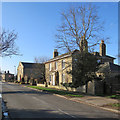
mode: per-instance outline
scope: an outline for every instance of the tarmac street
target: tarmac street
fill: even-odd
[[[42,118],[47,118],[51,119],[56,118],[61,118],[61,120],[64,118],[67,119],[75,120],[73,119],[88,120],[119,120],[119,118],[118,114],[100,109],[95,107],[73,101],[68,100],[64,98],[56,96],[52,94],[39,91],[36,91],[18,84],[14,84],[4,83],[2,85],[2,94],[3,100],[7,102],[7,106],[9,113],[11,119],[17,119],[22,120],[25,118],[33,119],[39,118],[44,119]]]

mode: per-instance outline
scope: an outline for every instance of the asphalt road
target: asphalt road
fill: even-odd
[[[7,101],[7,105],[11,119],[21,120],[29,118],[30,120],[30,118],[34,120],[34,119],[39,118],[44,119],[44,118],[53,120],[53,118],[61,118],[61,120],[66,119],[64,120],[68,119],[75,120],[73,119],[88,120],[119,120],[119,118],[117,114],[112,112],[110,112],[97,108],[83,104],[72,101],[50,94],[43,92],[33,90],[29,88],[24,87],[20,85],[16,84],[2,83],[2,96],[5,101]]]

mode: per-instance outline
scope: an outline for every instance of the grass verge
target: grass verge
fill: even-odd
[[[120,103],[111,103],[109,104],[103,105],[103,107],[105,107],[118,110],[120,111]]]
[[[116,95],[107,96],[108,98],[119,99],[120,101],[120,94],[116,94]]]
[[[84,96],[77,93],[66,91],[53,89],[47,88],[36,86],[28,86],[26,87],[34,88],[40,90],[41,90],[52,93],[56,94],[63,95],[71,97],[84,97]]]

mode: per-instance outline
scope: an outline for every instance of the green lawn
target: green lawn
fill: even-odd
[[[34,88],[40,90],[41,90],[52,93],[56,94],[63,95],[71,97],[82,97],[84,96],[77,93],[67,91],[61,90],[59,90],[47,88],[36,86],[28,86],[26,87]]]
[[[103,105],[103,107],[105,107],[113,109],[120,110],[119,107],[120,109],[120,103],[111,103],[109,104]]]
[[[115,95],[107,96],[108,98],[119,99],[120,99],[120,95],[118,94]]]
[[[114,106],[112,107],[120,107],[120,103],[115,103],[110,105]]]

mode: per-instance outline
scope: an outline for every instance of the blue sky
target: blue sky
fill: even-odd
[[[22,56],[18,56],[6,57],[2,58],[2,70],[10,70],[10,72],[14,73],[15,71],[15,65],[17,69],[17,67],[19,63],[19,61],[33,62],[35,56],[36,57],[43,56],[47,56],[51,58],[53,55],[53,51],[55,47],[55,35],[57,26],[61,24],[61,19],[60,12],[67,9],[72,6],[78,6],[84,3],[79,2],[75,3],[76,2],[63,3],[55,2],[31,2],[20,2],[14,3],[16,2],[8,2],[10,3],[5,2],[7,3],[2,3],[2,27],[6,29],[7,30],[13,30],[13,29],[18,33],[18,37],[16,41],[16,45],[19,47],[21,55],[22,53],[23,55]],[[105,21],[105,29],[104,36],[110,36],[110,41],[109,39],[110,44],[107,44],[107,54],[112,56],[115,57],[118,53],[118,4],[117,2],[105,3],[107,2],[101,3],[103,2],[99,3],[98,2],[96,3],[92,3],[99,7],[98,12],[99,17],[103,20]],[[117,65],[118,61],[116,58],[115,62]],[[98,52],[99,50],[99,46],[97,50]]]

